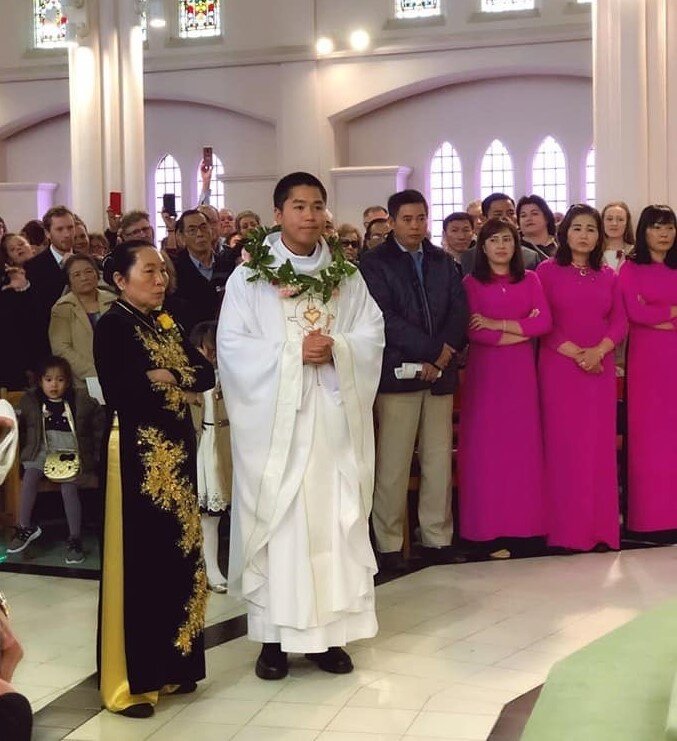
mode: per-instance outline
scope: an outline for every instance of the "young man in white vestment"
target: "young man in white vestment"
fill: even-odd
[[[255,672],[262,679],[280,679],[288,673],[287,652],[303,653],[324,671],[347,674],[354,666],[343,648],[348,642],[376,635],[373,577],[377,569],[369,538],[368,523],[373,491],[374,443],[372,408],[379,382],[384,342],[383,318],[358,271],[338,252],[333,253],[321,236],[325,224],[326,192],[320,180],[307,173],[292,173],[278,182],[274,194],[275,219],[281,230],[274,233],[256,232],[228,283],[217,334],[218,364],[230,422],[234,473],[228,590],[248,603],[248,638],[263,644]]]

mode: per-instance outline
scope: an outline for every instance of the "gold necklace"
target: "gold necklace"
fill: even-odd
[[[117,299],[116,303],[125,310],[132,316],[140,320],[144,325],[150,329],[157,335],[161,335],[157,327],[154,323],[152,323],[146,319],[140,311],[136,312],[132,311],[123,301]]]

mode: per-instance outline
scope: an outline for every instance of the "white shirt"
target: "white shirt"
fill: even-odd
[[[62,254],[52,245],[50,245],[50,250],[54,258],[59,266],[61,266],[63,262],[71,253]]]

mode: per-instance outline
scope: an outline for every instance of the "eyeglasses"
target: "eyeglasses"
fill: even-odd
[[[141,235],[152,233],[152,227],[149,225],[141,227],[138,227],[132,230],[129,230],[125,232],[126,237],[132,237],[143,236]]]
[[[187,227],[185,230],[185,233],[190,236],[193,236],[197,234],[201,231],[209,231],[209,223],[203,223],[199,225]]]
[[[341,238],[340,243],[343,247],[348,247],[348,246],[356,248],[359,248],[360,244],[360,240],[354,240],[342,239]]]

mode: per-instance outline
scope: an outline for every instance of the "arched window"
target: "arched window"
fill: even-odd
[[[509,152],[500,140],[495,139],[488,147],[483,157],[481,167],[481,197],[485,198],[493,192],[502,192],[514,199],[514,178],[512,162]]]
[[[156,234],[158,241],[164,238],[167,233],[161,214],[163,209],[163,198],[165,194],[175,194],[175,207],[178,215],[182,210],[182,199],[181,195],[182,185],[181,171],[177,162],[171,154],[167,154],[159,161],[155,171],[156,228]]]
[[[395,17],[399,19],[404,19],[428,17],[441,15],[441,0],[395,0]]]
[[[481,12],[503,12],[523,10],[531,10],[535,8],[535,0],[482,0],[481,5]]]
[[[585,174],[585,195],[586,203],[594,207],[596,202],[596,180],[595,157],[595,150],[594,145],[589,149],[586,159]]]
[[[563,151],[558,142],[551,136],[547,136],[541,144],[533,159],[532,174],[532,191],[546,200],[553,211],[566,211],[568,205],[567,192],[567,186],[566,163]]]
[[[439,244],[442,234],[442,224],[445,217],[455,211],[463,210],[462,175],[461,161],[454,147],[448,142],[444,142],[436,151],[432,157],[430,173],[431,230],[433,242]]]
[[[223,176],[224,172],[224,167],[222,162],[219,157],[214,154],[212,155],[213,163],[212,177],[210,187],[211,191],[210,204],[216,208],[220,209],[225,207],[225,185],[222,180],[218,180],[218,176]],[[198,197],[202,190],[202,181],[200,167],[198,167],[197,174],[197,187]]]
[[[192,38],[218,36],[222,33],[220,19],[221,9],[219,0],[178,0],[179,26],[179,37],[184,38]]]
[[[63,11],[62,2],[58,0],[33,0],[34,32],[34,42],[36,48],[55,48],[65,46],[66,38],[66,27],[67,19]]]

